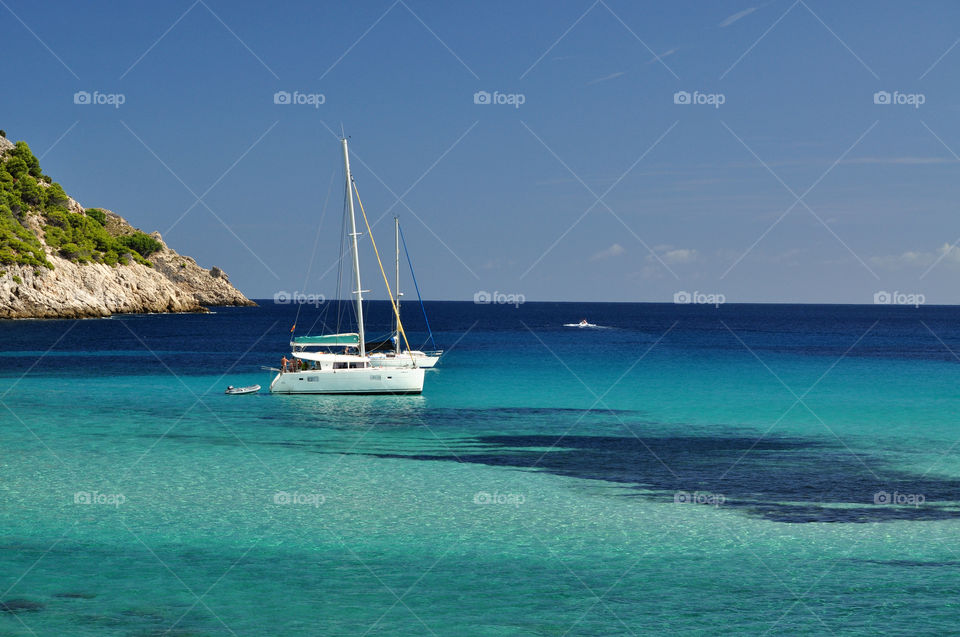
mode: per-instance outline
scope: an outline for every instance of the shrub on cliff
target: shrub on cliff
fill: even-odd
[[[69,199],[67,195],[60,184],[53,182],[46,190],[46,204],[47,208],[66,205]]]
[[[151,236],[139,231],[131,235],[120,237],[121,244],[133,250],[145,258],[163,248],[162,244]]]
[[[104,211],[100,209],[96,208],[91,208],[85,210],[86,215],[94,219],[101,225],[105,227],[106,225],[106,215]]]
[[[20,220],[30,208],[44,205],[47,200],[46,189],[40,186],[37,179],[43,177],[38,161],[25,142],[19,142],[10,151],[4,162],[0,160],[0,263],[52,267],[47,258],[42,244],[38,238]]]
[[[128,260],[125,255],[137,262],[148,266],[152,265],[144,258],[162,246],[150,236],[140,232],[121,237],[112,236],[93,216],[70,212],[60,209],[51,209],[46,214],[48,224],[45,228],[45,240],[48,245],[59,250],[61,256],[80,263],[99,262],[115,265],[119,263],[126,264]]]
[[[163,248],[163,244],[141,231],[116,237],[106,230],[106,212],[93,207],[82,214],[67,210],[69,198],[61,185],[42,174],[39,162],[25,142],[17,142],[0,164],[0,263],[53,267],[47,259],[42,242],[25,226],[25,216],[32,211],[40,214],[43,222],[44,238],[48,246],[57,250],[61,256],[79,263],[104,263],[109,265],[128,264],[131,260],[149,266],[153,265],[145,258]]]
[[[37,266],[49,266],[44,250],[36,236],[19,222],[6,204],[0,204],[0,263],[7,264],[17,264]]]
[[[39,161],[33,154],[26,142],[22,141],[18,141],[13,149],[10,150],[10,158],[22,160],[27,166],[28,171],[31,176],[38,179],[42,177],[42,172],[40,168]]]

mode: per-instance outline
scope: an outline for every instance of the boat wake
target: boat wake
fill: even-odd
[[[608,326],[603,326],[595,324],[590,323],[584,320],[579,323],[571,323],[563,324],[564,327],[580,328],[591,329],[613,329]]]

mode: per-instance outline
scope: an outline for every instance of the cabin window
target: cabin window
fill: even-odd
[[[307,382],[318,382],[319,380],[319,378],[315,376],[313,376],[307,378]]]
[[[333,369],[347,369],[349,365],[345,362],[334,362],[333,365]]]
[[[370,378],[370,380],[379,381],[381,380],[381,376],[379,375],[371,375]]]

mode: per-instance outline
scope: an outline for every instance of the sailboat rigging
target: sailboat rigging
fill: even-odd
[[[396,300],[394,304],[395,313],[393,334],[390,341],[393,346],[393,351],[377,351],[370,354],[371,364],[376,367],[399,367],[416,366],[422,368],[433,368],[437,363],[444,352],[435,349],[430,351],[411,350],[404,334],[403,339],[407,349],[401,350],[401,343],[402,327],[400,321],[400,299],[403,294],[399,291],[400,285],[400,245],[402,240],[412,276],[431,342],[436,347],[420,294],[409,256],[399,223],[399,218],[395,216],[395,280]]]
[[[390,369],[380,369],[373,366],[366,350],[363,304],[363,290],[361,282],[358,243],[358,238],[361,234],[357,229],[353,198],[356,187],[353,181],[350,168],[348,143],[345,137],[342,144],[347,194],[346,203],[353,276],[357,332],[328,334],[290,338],[291,358],[283,357],[280,370],[269,386],[272,393],[343,394],[415,394],[423,392],[424,371],[411,355],[408,365]],[[391,294],[391,300],[400,334],[404,334],[397,310]],[[371,234],[370,239],[376,253],[376,245]],[[369,225],[364,212],[364,218],[369,234]]]

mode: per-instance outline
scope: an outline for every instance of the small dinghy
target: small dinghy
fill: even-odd
[[[564,324],[564,327],[593,328],[596,328],[600,326],[590,323],[586,319],[582,319],[580,323],[574,323]]]
[[[261,385],[255,385],[243,387],[235,387],[231,385],[226,389],[225,394],[231,395],[235,395],[255,393],[261,389]]]

